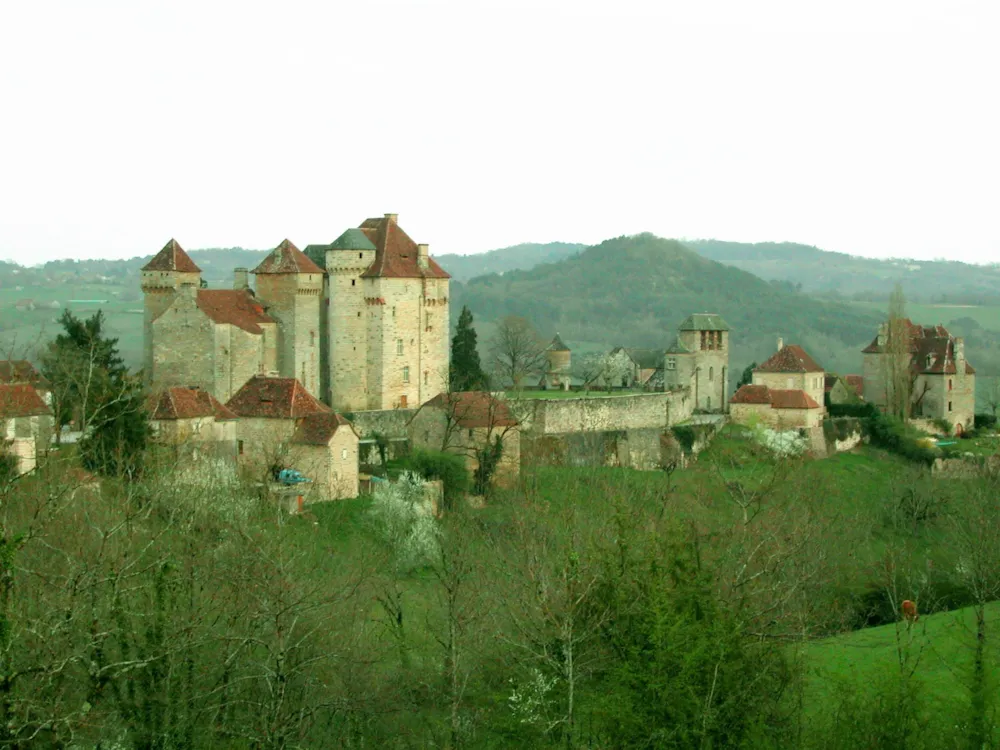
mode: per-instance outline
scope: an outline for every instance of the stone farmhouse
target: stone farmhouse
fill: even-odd
[[[917,325],[906,319],[903,324],[907,334],[908,367],[911,383],[911,414],[914,419],[934,420],[941,419],[948,421],[958,434],[973,427],[975,410],[975,369],[965,358],[964,338],[952,336],[944,326],[925,327]],[[888,325],[882,323],[876,336],[863,351],[864,399],[883,408],[886,404],[886,380],[884,376],[887,357],[891,356]]]
[[[720,315],[708,313],[690,315],[679,327],[675,342],[665,351],[664,384],[668,390],[690,388],[694,402],[694,409],[705,411],[724,411],[728,394],[729,362],[730,346],[729,342],[730,328]]]
[[[734,422],[744,424],[757,420],[775,429],[793,429],[818,427],[821,423],[826,410],[823,406],[825,386],[825,373],[820,365],[798,345],[785,345],[779,338],[777,353],[753,370],[752,383],[741,387],[734,395],[730,402],[730,415]]]
[[[206,391],[196,387],[174,386],[155,394],[149,399],[148,408],[154,441],[168,449],[170,459],[180,464],[195,462],[204,457],[219,459],[235,464],[237,456],[236,415]]]
[[[53,418],[51,409],[44,401],[38,391],[30,383],[16,383],[14,384],[0,384],[0,439],[3,443],[0,447],[0,451],[13,457],[13,470],[16,476],[35,470],[38,458],[46,449],[50,442],[53,430]]]
[[[236,449],[239,465],[264,482],[272,481],[275,470],[292,467],[313,481],[307,500],[327,500],[356,497],[358,493],[359,436],[349,421],[336,413],[309,393],[296,379],[255,375],[227,402],[226,408],[238,417],[236,424]]]
[[[29,384],[37,391],[45,403],[51,405],[51,392],[50,385],[46,380],[28,360],[1,360],[0,365],[0,384]]]
[[[428,245],[415,243],[398,225],[396,214],[385,214],[346,231],[328,245],[309,245],[305,254],[285,239],[252,271],[236,269],[233,289],[205,289],[199,268],[173,239],[142,269],[142,288],[145,300],[144,339],[144,372],[153,391],[174,386],[196,386],[227,402],[251,377],[264,372],[297,379],[311,394],[336,410],[372,410],[413,407],[446,390],[448,379],[449,275],[428,255]]]

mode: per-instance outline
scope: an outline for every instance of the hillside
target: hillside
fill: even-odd
[[[860,351],[878,324],[877,314],[836,302],[824,302],[780,288],[742,270],[706,259],[676,241],[643,234],[608,240],[573,257],[525,271],[479,277],[464,285],[455,285],[453,313],[467,303],[479,321],[493,321],[511,313],[527,317],[548,336],[557,330],[570,340],[611,346],[665,347],[671,343],[677,325],[691,312],[719,312],[734,329],[732,367],[734,373],[753,360],[760,361],[774,351],[776,336],[804,345],[827,369],[847,372],[860,370]]]
[[[685,240],[686,245],[707,258],[740,268],[764,279],[787,282],[792,287],[811,294],[835,295],[862,300],[885,300],[896,283],[901,283],[910,301],[930,303],[997,304],[1000,298],[1000,266],[982,266],[953,261],[921,261],[901,259],[880,260],[827,251],[812,246],[793,243],[744,243],[713,240]]]
[[[526,243],[472,255],[447,254],[434,256],[440,265],[448,271],[455,280],[464,282],[474,277],[489,274],[502,274],[516,270],[529,270],[540,264],[555,262],[578,254],[587,247],[582,244],[553,242],[544,244]]]

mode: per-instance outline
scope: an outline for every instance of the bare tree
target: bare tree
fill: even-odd
[[[592,353],[574,358],[572,368],[573,375],[580,381],[584,390],[588,392],[594,386],[601,383],[608,375],[609,362],[608,355],[603,353]]]
[[[901,285],[897,283],[890,297],[887,321],[885,325],[883,349],[880,361],[882,378],[886,396],[886,409],[888,413],[905,420],[910,417],[912,405],[914,380],[911,365],[911,354],[912,335],[905,309],[905,298]]]
[[[516,316],[508,316],[499,322],[490,344],[490,357],[492,368],[502,382],[512,385],[515,390],[520,390],[527,377],[542,373],[545,363],[545,343],[531,324],[524,318]]]

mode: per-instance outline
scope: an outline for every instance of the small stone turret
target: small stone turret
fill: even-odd
[[[571,378],[571,351],[561,339],[560,335],[557,333],[552,341],[545,351],[547,365],[546,386],[565,390],[569,390]]]

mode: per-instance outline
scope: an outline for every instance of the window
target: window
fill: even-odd
[[[424,375],[424,385],[427,386],[429,382],[429,372],[425,370]]]
[[[403,355],[403,351],[404,343],[402,338],[396,340],[396,350],[397,356]]]
[[[351,285],[354,286],[356,286],[356,280],[354,279],[351,280]]]
[[[948,391],[952,391],[953,387],[953,383],[952,379],[949,379],[948,382]]]
[[[786,381],[786,388],[789,389],[793,389],[793,378],[787,378]]]
[[[714,379],[714,367],[710,367],[709,370],[709,378],[708,376],[709,381],[713,381]]]
[[[363,257],[363,253],[361,252],[359,252],[359,259],[362,259]]]
[[[342,459],[346,460],[348,456],[348,452],[346,448],[344,448],[341,453]]]
[[[707,397],[706,398],[706,410],[711,410],[711,397],[709,396]]]
[[[407,408],[408,404],[408,400],[406,395],[402,395],[401,397],[400,395],[400,408]]]
[[[315,331],[310,331],[310,345],[311,347],[315,347]]]
[[[472,440],[474,436],[474,432],[473,429],[469,429],[468,432],[468,436],[469,440]]]
[[[948,411],[951,412],[952,410],[952,403],[950,400],[948,403]]]
[[[402,371],[403,375],[403,383],[410,383],[410,370],[409,366],[404,366]]]
[[[238,440],[237,442],[238,454],[243,456],[244,452],[244,441],[242,440]]]

